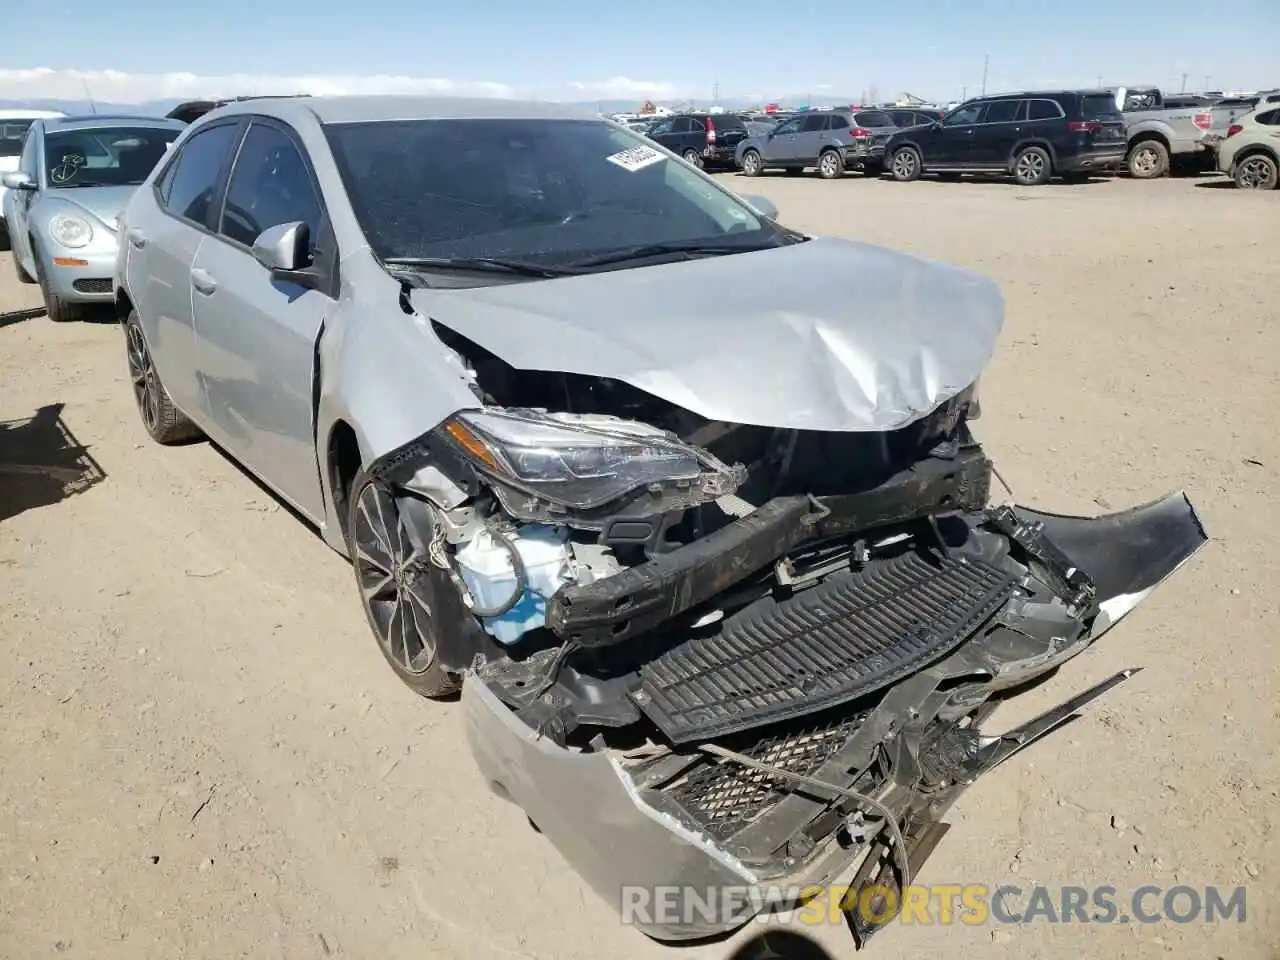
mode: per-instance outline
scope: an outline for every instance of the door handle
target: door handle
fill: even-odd
[[[217,284],[213,277],[205,271],[198,268],[192,269],[190,276],[192,285],[198,292],[206,295],[210,295],[216,291]]]
[[[139,230],[134,228],[128,230],[127,235],[129,242],[136,248],[141,249],[145,247],[147,242],[147,237]]]

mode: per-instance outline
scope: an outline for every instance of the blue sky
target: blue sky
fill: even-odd
[[[254,0],[217,0],[185,12],[172,0],[131,0],[63,4],[57,17],[28,0],[9,2],[5,20],[21,23],[21,45],[9,44],[0,79],[0,97],[82,96],[80,73],[87,73],[97,99],[133,101],[154,97],[256,92],[306,83],[313,92],[418,89],[573,99],[661,97],[710,99],[716,83],[723,97],[857,96],[874,88],[882,99],[906,91],[941,100],[978,92],[985,53],[990,55],[988,90],[1051,85],[1152,83],[1176,90],[1187,73],[1187,88],[1236,89],[1280,85],[1280,0],[1240,0],[1220,9],[1184,0],[1073,0],[1051,3],[1032,0],[941,0],[913,7],[882,3],[789,4],[756,0],[648,0],[644,3],[492,0],[480,3],[415,3],[390,0],[311,0],[306,4],[275,4]]]

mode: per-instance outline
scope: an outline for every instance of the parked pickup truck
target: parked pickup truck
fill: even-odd
[[[1186,97],[1168,98],[1157,88],[1120,87],[1115,89],[1117,103],[1125,117],[1128,148],[1126,163],[1130,175],[1139,179],[1150,179],[1165,175],[1176,158],[1208,167],[1214,160],[1214,141],[1206,136],[1213,127],[1212,105],[1191,103]]]

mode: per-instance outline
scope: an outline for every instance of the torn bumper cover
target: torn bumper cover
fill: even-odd
[[[725,887],[758,891],[734,912],[679,909],[679,922],[639,918],[643,931],[658,939],[690,939],[732,930],[761,909],[786,909],[797,904],[772,901],[770,892],[838,881],[862,858],[854,886],[895,882],[884,819],[850,793],[871,797],[894,814],[915,870],[945,828],[940,818],[975,778],[1075,716],[1075,711],[1131,674],[1126,671],[1003,738],[982,737],[980,726],[1005,692],[1052,671],[1111,628],[1201,547],[1207,538],[1188,499],[1180,492],[1138,508],[1097,518],[1057,516],[1017,506],[987,512],[986,523],[1031,557],[1031,571],[1054,595],[1005,575],[1000,556],[945,549],[933,568],[884,568],[898,595],[910,595],[923,623],[903,625],[899,609],[876,604],[875,583],[849,587],[848,611],[829,595],[773,620],[791,631],[774,634],[757,623],[736,627],[757,644],[720,665],[707,661],[708,649],[682,651],[708,675],[665,687],[680,645],[646,664],[632,699],[672,742],[629,753],[606,748],[600,738],[580,750],[540,735],[503,701],[484,672],[467,680],[463,696],[468,737],[482,773],[496,791],[518,803],[599,895],[623,910],[629,889],[679,887],[695,898]],[[634,618],[683,602],[698,577],[664,570],[635,590]],[[604,636],[603,600],[587,591],[559,610],[558,629],[574,623],[587,642]],[[837,509],[814,520],[811,506],[779,506],[762,526],[837,522]],[[778,657],[785,668],[758,690],[743,688],[752,655]],[[849,668],[815,677],[804,673],[806,643]],[[836,621],[862,625],[841,635],[827,630]],[[732,536],[754,543],[755,529],[747,523]],[[897,621],[898,630],[874,631]]]

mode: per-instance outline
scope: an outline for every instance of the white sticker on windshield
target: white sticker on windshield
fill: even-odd
[[[639,170],[666,159],[662,154],[647,146],[638,146],[606,157],[605,159],[631,172]]]

